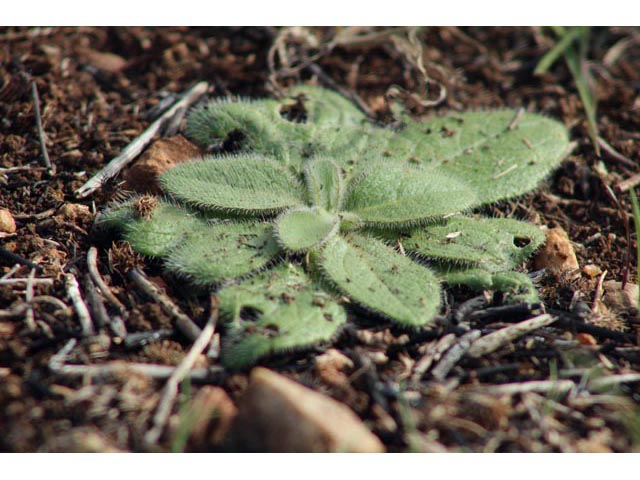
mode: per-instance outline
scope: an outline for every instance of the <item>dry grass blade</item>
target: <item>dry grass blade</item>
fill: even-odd
[[[630,193],[632,204],[633,215],[634,225],[636,233],[636,246],[637,250],[636,262],[640,262],[640,241],[639,237],[640,227],[640,207],[634,190],[631,188]],[[636,282],[640,282],[638,278]],[[629,244],[629,248],[631,248],[630,243]]]

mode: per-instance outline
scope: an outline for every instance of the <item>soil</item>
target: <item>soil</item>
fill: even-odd
[[[164,99],[183,92],[200,80],[209,81],[211,95],[269,96],[296,82],[315,82],[356,94],[378,122],[391,119],[385,94],[392,84],[412,93],[407,104],[417,116],[471,109],[521,107],[557,118],[570,127],[575,148],[551,178],[534,193],[486,209],[493,215],[512,216],[567,231],[581,267],[595,265],[576,275],[542,274],[538,281],[544,305],[559,320],[480,358],[461,357],[441,379],[431,367],[420,376],[420,363],[448,333],[460,338],[470,327],[485,334],[540,313],[523,306],[503,306],[500,296],[449,289],[441,326],[408,332],[360,311],[353,311],[350,324],[333,346],[353,362],[345,371],[347,382],[332,382],[315,361],[330,345],[266,360],[260,363],[349,406],[390,451],[558,452],[587,451],[621,452],[640,451],[640,382],[633,374],[640,371],[637,301],[617,307],[602,299],[602,280],[637,283],[636,243],[629,196],[620,185],[640,172],[640,31],[629,28],[592,28],[586,65],[597,97],[598,134],[613,148],[596,152],[573,77],[561,58],[541,77],[532,72],[553,43],[549,31],[533,28],[425,28],[414,37],[400,30],[395,41],[380,28],[359,32],[367,37],[326,48],[337,31],[331,28],[281,30],[274,28],[0,28],[0,207],[11,211],[17,231],[0,234],[0,335],[0,450],[14,452],[53,451],[226,451],[229,447],[220,431],[204,436],[203,429],[216,430],[221,422],[199,419],[206,424],[177,444],[181,406],[210,383],[220,386],[235,404],[247,386],[247,373],[222,373],[183,392],[159,444],[151,446],[143,440],[151,425],[165,381],[127,371],[93,378],[50,369],[52,357],[72,339],[79,340],[68,362],[81,365],[115,362],[178,365],[193,343],[175,329],[172,319],[130,279],[129,270],[139,266],[199,326],[207,323],[210,298],[195,297],[179,284],[161,276],[159,264],[134,256],[124,243],[97,234],[92,227],[95,215],[121,192],[121,177],[109,182],[86,199],[77,199],[74,192],[153,122]],[[113,294],[124,307],[127,331],[144,340],[126,342],[98,322],[95,305],[90,309],[98,334],[83,336],[76,307],[67,295],[69,274],[75,275],[85,299],[92,295],[86,254],[93,245],[99,248],[97,266]],[[558,379],[574,381],[575,389],[503,393],[495,386]],[[46,169],[38,133],[32,82],[37,86],[46,148],[56,171]],[[584,387],[591,377],[614,379],[608,388],[598,391]],[[411,62],[411,50],[422,44],[422,62]],[[273,43],[280,46],[270,65],[269,53]],[[430,80],[425,94],[421,67]],[[119,313],[106,301],[107,316]]]

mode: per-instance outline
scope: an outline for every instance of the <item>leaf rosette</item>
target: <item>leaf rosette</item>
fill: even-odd
[[[397,130],[369,125],[356,107],[339,95],[317,88],[297,87],[294,95],[304,95],[305,121],[290,121],[283,113],[286,101],[217,101],[190,114],[188,132],[200,143],[223,145],[229,136],[241,139],[234,154],[206,156],[170,169],[160,177],[166,195],[146,217],[137,216],[130,201],[109,210],[104,221],[119,228],[137,252],[163,259],[168,270],[198,285],[217,288],[222,312],[228,320],[228,337],[224,344],[223,359],[229,367],[243,368],[268,355],[334,339],[348,318],[341,297],[408,328],[428,326],[440,309],[440,282],[512,291],[528,299],[535,299],[535,289],[526,275],[514,271],[545,239],[535,226],[509,219],[483,219],[463,215],[475,207],[524,193],[534,188],[563,157],[569,146],[565,127],[554,121],[535,114],[520,114],[514,128],[515,111],[465,113],[423,121],[406,120],[404,127]]]

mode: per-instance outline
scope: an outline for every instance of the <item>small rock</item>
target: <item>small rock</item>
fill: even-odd
[[[199,446],[204,446],[206,449],[207,443],[216,446],[221,445],[226,436],[237,413],[237,409],[223,388],[212,386],[205,386],[200,389],[191,402],[189,409],[190,415],[197,420],[191,429],[190,434],[190,441]]]
[[[66,203],[57,211],[56,218],[61,220],[71,222],[78,222],[83,223],[91,221],[93,215],[89,207],[85,205],[72,203]]]
[[[602,273],[602,269],[599,266],[591,264],[590,264],[583,266],[582,270],[584,274],[592,278],[596,277]]]
[[[125,188],[132,189],[139,192],[146,193],[160,193],[161,191],[158,181],[159,175],[166,170],[178,164],[194,158],[200,156],[202,153],[200,149],[180,135],[173,136],[175,137],[161,138],[152,144],[135,164],[124,174],[125,184]]]
[[[550,229],[546,231],[546,242],[544,246],[536,255],[533,260],[535,270],[545,269],[551,273],[558,273],[560,274],[573,272],[579,270],[579,266],[574,249],[565,231],[559,227]]]
[[[51,453],[125,453],[119,448],[108,438],[94,427],[79,427],[52,437],[43,447],[40,451]]]
[[[597,340],[591,334],[585,333],[579,333],[576,335],[576,339],[581,345],[592,346],[596,346],[597,344]]]
[[[349,385],[348,377],[343,371],[354,367],[353,361],[348,357],[336,349],[330,349],[323,354],[315,358],[315,368],[318,375],[323,381],[329,385],[334,386],[339,388],[343,388]]]
[[[10,211],[4,208],[0,208],[0,232],[7,233],[16,233],[16,224],[14,219]]]
[[[239,412],[232,428],[233,443],[236,448],[249,451],[270,452],[365,452],[377,453],[385,450],[379,439],[371,433],[354,412],[344,405],[323,394],[318,393],[268,369],[258,367],[251,372],[249,386],[239,405]]]
[[[604,294],[603,299],[605,304],[610,310],[618,312],[627,310],[638,309],[638,301],[639,289],[638,285],[630,282],[626,283],[624,290],[622,288],[622,282],[611,280],[603,283]]]
[[[86,62],[103,71],[111,73],[118,73],[126,67],[128,62],[125,59],[118,55],[110,52],[100,52],[95,50],[87,49],[80,52],[80,56],[84,58]]]

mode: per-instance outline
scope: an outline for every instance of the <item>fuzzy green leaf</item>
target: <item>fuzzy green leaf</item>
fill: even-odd
[[[280,250],[272,234],[272,225],[268,223],[252,221],[244,222],[223,222],[209,225],[194,230],[185,235],[183,242],[168,254],[167,266],[171,271],[187,277],[197,284],[216,284],[253,273],[262,269],[271,262]]]
[[[539,301],[538,293],[535,286],[529,276],[523,273],[510,271],[502,272],[491,272],[476,268],[454,267],[450,269],[444,266],[436,267],[439,278],[451,285],[464,285],[475,290],[496,290],[507,294],[507,303],[516,303],[527,302],[534,303]]]
[[[329,212],[338,212],[340,209],[344,192],[344,180],[340,168],[333,161],[323,158],[310,160],[305,166],[304,171],[309,203],[322,208]]]
[[[535,188],[568,153],[569,145],[567,129],[557,121],[535,114],[506,110],[490,112],[468,112],[421,122],[409,122],[406,128],[393,137],[387,148],[394,158],[412,159],[422,163],[425,167],[458,179],[462,179],[476,192],[478,205],[485,204],[523,194]]]
[[[367,225],[390,228],[418,224],[449,214],[456,213],[472,206],[476,200],[474,193],[467,185],[457,179],[420,168],[393,164],[378,163],[370,165],[365,171],[350,182],[343,209],[356,215]]]
[[[401,240],[405,249],[436,260],[455,265],[472,265],[491,272],[504,271],[517,267],[533,253],[545,240],[545,235],[534,225],[511,219],[454,217],[447,220],[445,224],[430,225],[414,230],[409,237]]]
[[[223,362],[228,368],[237,369],[246,367],[263,357],[276,353],[300,349],[333,339],[346,321],[346,314],[343,308],[315,282],[309,278],[301,267],[289,264],[285,264],[250,278],[239,284],[224,288],[219,291],[220,310],[227,317],[231,317],[229,339],[223,343],[222,358]],[[251,312],[260,314],[256,320],[246,318],[246,314]]]
[[[188,162],[166,171],[161,177],[161,182],[164,189],[181,200],[204,209],[218,210],[245,214],[254,213],[273,213],[303,204],[304,192],[303,185],[282,166],[271,160],[257,156],[231,156],[220,158],[211,157],[198,161]]]
[[[138,253],[153,257],[163,257],[182,240],[187,233],[202,227],[205,223],[202,219],[192,212],[182,207],[165,202],[159,202],[156,208],[149,214],[149,218],[142,218],[132,213],[129,221],[123,225],[124,237]]]
[[[294,252],[306,251],[325,243],[330,238],[337,233],[339,226],[339,221],[337,216],[330,214],[322,208],[299,207],[283,213],[276,220],[275,232],[278,239],[285,249]]]
[[[333,126],[344,125],[360,125],[366,120],[366,116],[362,111],[357,108],[355,104],[336,92],[322,88],[313,86],[300,85],[290,89],[289,96],[294,96],[303,95],[303,104],[307,114],[307,123],[312,123],[316,125],[329,125]]]
[[[405,326],[420,326],[429,323],[437,313],[440,302],[440,289],[438,281],[433,273],[390,248],[375,238],[352,234],[345,238],[337,236],[330,240],[321,252],[319,262],[321,267],[338,288],[364,307],[380,313]]]

